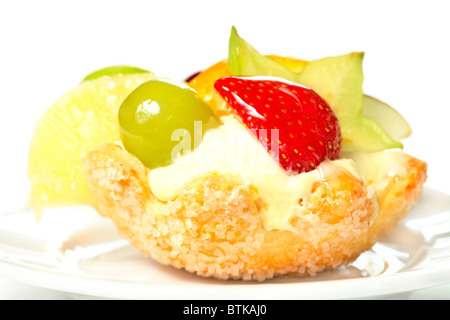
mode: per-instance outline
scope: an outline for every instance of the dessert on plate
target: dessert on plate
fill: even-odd
[[[230,38],[228,59],[221,61],[184,81],[177,81],[158,76],[139,68],[120,66],[100,70],[90,75],[76,88],[57,101],[37,124],[30,150],[29,175],[32,185],[29,203],[35,210],[38,219],[46,206],[87,204],[94,206],[100,215],[112,219],[121,235],[144,254],[163,264],[181,268],[199,275],[225,279],[265,280],[280,275],[310,275],[347,264],[369,249],[405,215],[421,194],[426,177],[426,163],[404,152],[401,141],[411,133],[409,125],[399,113],[383,102],[363,93],[362,52],[310,61],[274,55],[262,55],[239,35],[233,26]]]

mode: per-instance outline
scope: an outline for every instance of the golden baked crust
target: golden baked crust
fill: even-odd
[[[376,198],[370,188],[344,169],[323,181],[315,183],[311,196],[300,203],[305,209],[304,214],[293,219],[294,231],[266,231],[261,224],[259,211],[263,203],[256,189],[242,183],[237,176],[214,173],[204,174],[189,182],[174,201],[161,202],[151,192],[148,182],[148,171],[137,158],[115,145],[108,144],[86,155],[84,161],[88,182],[98,200],[97,209],[101,215],[111,218],[117,226],[120,233],[145,255],[167,265],[185,269],[203,276],[211,276],[222,279],[251,279],[262,280],[285,274],[312,275],[320,271],[346,264],[357,258],[360,253],[370,248],[384,232],[406,213],[419,195],[426,176],[426,167],[423,162],[405,154],[408,159],[408,173],[405,177],[391,176],[385,189],[376,191]]]
[[[410,209],[417,201],[423,190],[423,185],[427,178],[427,164],[421,160],[404,153],[403,158],[399,161],[403,161],[406,168],[406,175],[392,175],[384,177],[385,181],[383,188],[375,189],[379,209],[379,213],[370,229],[369,236],[371,242],[374,243],[381,237],[392,230],[400,219],[404,218]]]

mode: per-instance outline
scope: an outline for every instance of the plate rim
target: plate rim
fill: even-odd
[[[192,300],[228,299],[237,300],[273,300],[350,299],[363,299],[381,297],[429,288],[450,283],[450,258],[436,262],[430,267],[388,275],[380,275],[368,277],[344,279],[297,282],[293,283],[268,283],[251,281],[247,283],[231,284],[221,284],[220,282],[213,284],[167,284],[108,279],[103,279],[86,275],[73,274],[31,266],[22,265],[0,260],[0,275],[18,282],[44,288],[90,297],[113,299],[183,300],[187,299]]]

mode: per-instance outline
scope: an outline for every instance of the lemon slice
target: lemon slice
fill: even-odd
[[[95,205],[95,200],[87,185],[81,159],[86,152],[94,149],[103,143],[112,143],[121,141],[117,114],[120,105],[127,95],[142,83],[156,77],[149,73],[104,76],[93,80],[83,82],[75,88],[64,95],[46,111],[36,125],[29,152],[28,171],[28,176],[31,181],[31,189],[28,204],[36,213],[36,219],[39,221],[44,207],[67,205]]]

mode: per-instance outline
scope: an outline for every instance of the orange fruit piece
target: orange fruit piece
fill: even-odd
[[[230,114],[231,110],[223,98],[218,94],[214,88],[214,84],[217,79],[230,75],[230,72],[227,58],[211,66],[200,73],[187,83],[189,86],[196,90],[198,96],[208,104],[219,117],[221,116]],[[298,59],[290,57],[286,57],[274,55],[268,55],[269,58],[280,63],[294,72],[301,72],[308,63],[308,61]]]
[[[300,73],[309,62],[307,61],[295,58],[275,55],[267,55],[267,57],[273,60],[278,62],[286,67],[292,71],[296,73]]]
[[[230,75],[230,71],[228,65],[228,60],[222,60],[203,71],[190,81],[189,80],[188,85],[194,89],[199,97],[206,102],[219,117],[225,115],[229,114],[231,112],[227,104],[223,98],[218,94],[214,88],[214,84],[217,79]]]

